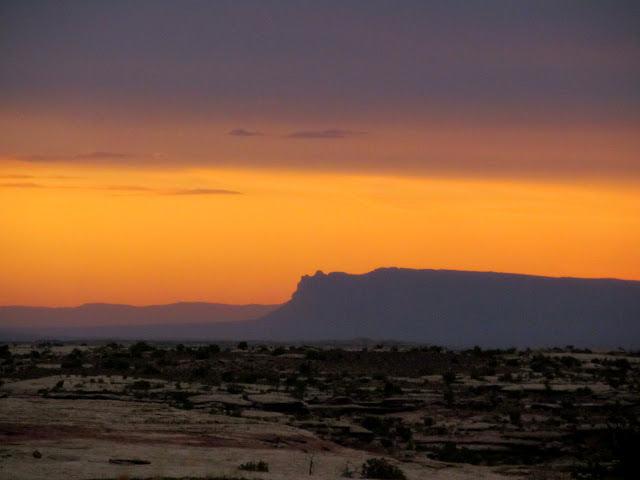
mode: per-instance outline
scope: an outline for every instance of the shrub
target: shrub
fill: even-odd
[[[509,416],[511,424],[522,427],[521,411],[519,410],[514,409],[509,412]]]
[[[423,418],[423,422],[426,427],[430,427],[436,424],[435,420],[432,417],[428,417],[426,416],[424,417]]]
[[[143,380],[138,380],[140,381],[136,381],[129,385],[129,388],[137,390],[147,390],[151,388],[151,384],[149,381]]]
[[[387,381],[384,386],[383,393],[384,397],[391,397],[389,396],[399,395],[403,393],[403,391],[401,387],[391,382]]]
[[[124,355],[117,354],[109,356],[102,361],[102,365],[105,369],[124,370],[129,369],[130,363],[128,359]]]
[[[140,341],[130,347],[129,350],[132,357],[136,358],[140,358],[144,352],[151,351],[155,350],[155,348],[144,341]]]
[[[395,429],[396,434],[401,440],[405,442],[409,442],[412,438],[412,431],[410,427],[406,426],[403,424],[399,424]]]
[[[324,351],[320,350],[315,350],[311,349],[306,352],[306,359],[309,360],[318,360],[322,361],[327,360],[327,355]]]
[[[382,418],[375,416],[367,416],[362,419],[360,423],[365,428],[373,432],[376,436],[380,436],[384,437],[389,436],[391,427],[393,422],[390,418]]]
[[[262,461],[256,462],[248,462],[239,466],[240,471],[241,470],[250,471],[269,472],[268,462]]]
[[[451,371],[447,371],[442,375],[443,381],[446,385],[450,385],[452,383],[456,380],[456,375],[455,373]]]
[[[390,479],[405,480],[406,477],[403,471],[397,467],[391,464],[385,458],[374,458],[366,460],[362,467],[362,474],[364,478],[379,479]]]
[[[244,392],[244,388],[242,385],[234,384],[229,384],[227,387],[227,392],[231,394],[239,394]]]
[[[274,356],[277,356],[285,354],[287,351],[283,346],[279,346],[273,350],[271,354]]]
[[[345,465],[341,471],[341,477],[346,478],[354,478],[355,474],[359,473],[358,468],[355,466],[350,463],[352,462],[347,461]]]

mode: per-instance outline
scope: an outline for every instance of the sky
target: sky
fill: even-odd
[[[0,305],[72,306],[93,301],[145,305],[189,300],[240,304],[285,302],[301,277],[317,270],[362,273],[385,266],[507,272],[550,276],[607,277],[640,280],[640,14],[640,2],[467,1],[108,1],[20,1],[0,2]]]

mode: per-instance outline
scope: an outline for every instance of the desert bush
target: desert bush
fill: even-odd
[[[181,391],[173,391],[166,394],[171,403],[174,407],[188,410],[193,408],[193,404],[189,398],[191,394],[189,392]]]
[[[566,472],[559,472],[551,470],[547,468],[539,468],[533,471],[525,478],[528,480],[567,480],[571,479],[571,474]]]
[[[447,385],[449,385],[453,383],[456,379],[456,375],[453,371],[448,371],[442,374],[442,376],[443,382]]]
[[[581,366],[581,362],[577,358],[570,356],[561,356],[559,360],[562,365],[567,368],[576,368]]]
[[[138,390],[147,390],[151,388],[151,383],[145,380],[138,380],[140,381],[136,381],[129,385],[130,390],[131,389]]]
[[[160,359],[165,357],[167,353],[168,352],[164,349],[160,348],[151,352],[151,358],[156,359]]]
[[[457,448],[456,443],[448,442],[442,447],[434,451],[438,460],[446,462],[461,463],[465,463],[477,465],[483,462],[483,458],[481,453],[463,447],[461,448]]]
[[[516,409],[514,409],[509,412],[509,416],[511,424],[521,427],[522,426],[521,411]]]
[[[240,470],[248,471],[269,472],[269,467],[267,462],[261,460],[258,462],[248,462],[239,466]]]
[[[366,460],[362,467],[362,474],[363,478],[380,479],[388,479],[405,480],[406,477],[403,471],[399,468],[393,465],[387,460],[383,458],[372,458]]]
[[[395,434],[404,442],[409,442],[412,438],[413,434],[411,428],[401,423],[395,428]]]
[[[317,350],[311,349],[306,352],[306,359],[309,360],[317,360],[322,361],[327,360],[327,355],[324,351],[320,350]]]
[[[156,348],[143,341],[140,341],[130,347],[129,350],[132,357],[136,358],[140,358],[144,352],[156,350],[154,349]]]
[[[340,471],[340,476],[344,478],[354,478],[356,474],[360,474],[358,467],[354,465],[349,461],[347,461],[344,466]]]
[[[234,384],[229,384],[226,389],[228,393],[233,394],[239,394],[244,392],[244,388],[242,385]]]
[[[424,417],[423,418],[423,422],[426,427],[430,427],[434,425],[435,425],[435,419],[431,417],[426,416]]]
[[[383,418],[375,416],[368,416],[363,418],[360,422],[361,426],[366,429],[372,431],[376,436],[380,436],[385,437],[389,436],[391,427],[393,423],[393,420],[389,418]]]
[[[78,368],[82,366],[82,360],[84,356],[83,352],[77,348],[74,348],[71,353],[64,357],[61,362],[61,368],[64,369],[74,368]]]
[[[279,356],[284,354],[288,351],[282,346],[280,346],[276,348],[270,353],[274,356]]]
[[[445,403],[448,408],[452,408],[455,402],[455,399],[453,391],[449,385],[445,390],[443,394],[443,398]]]
[[[257,374],[253,371],[241,371],[238,375],[236,379],[237,382],[244,383],[253,384],[257,382],[259,378]]]
[[[400,386],[389,381],[386,381],[383,390],[383,395],[386,397],[390,397],[390,396],[402,394],[403,392],[402,388]]]
[[[212,344],[207,346],[201,346],[195,350],[195,358],[201,360],[210,358],[213,355],[220,353],[220,346],[216,344]]]
[[[102,360],[102,365],[105,369],[124,370],[128,369],[130,367],[130,363],[127,357],[121,354],[114,354]]]
[[[221,377],[222,381],[227,382],[231,382],[235,381],[236,376],[234,372],[230,370],[225,370],[227,371],[222,372]]]

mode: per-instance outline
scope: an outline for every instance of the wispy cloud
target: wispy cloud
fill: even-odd
[[[197,188],[198,189],[165,189],[153,188],[136,185],[90,185],[86,186],[70,185],[48,185],[31,182],[16,182],[12,183],[0,183],[0,188],[30,188],[60,190],[89,190],[111,192],[117,193],[122,192],[143,193],[175,196],[198,195],[242,195],[243,193],[238,191],[223,189]]]
[[[22,174],[7,174],[3,175],[0,175],[0,178],[9,179],[29,179],[36,178],[32,175]]]
[[[56,175],[52,176],[49,176],[45,178],[51,179],[55,179],[74,180],[78,180],[87,179],[87,177],[79,176]]]
[[[318,130],[300,131],[292,132],[284,136],[289,138],[302,139],[333,139],[346,138],[364,135],[368,133],[364,131],[337,129],[327,129],[323,130]]]
[[[220,189],[206,189],[203,188],[199,189],[183,189],[168,191],[164,193],[167,195],[242,195],[242,193],[237,191]]]
[[[111,152],[97,151],[95,152],[83,153],[75,155],[74,158],[83,159],[117,159],[126,158],[131,156],[130,154]]]
[[[257,131],[253,131],[247,130],[243,128],[238,128],[232,130],[228,132],[228,134],[234,136],[249,137],[256,136],[260,136],[265,135],[261,132]]]
[[[18,182],[16,183],[2,183],[0,184],[0,188],[47,188],[46,186],[31,182]]]
[[[90,188],[97,190],[116,191],[153,191],[153,189],[147,187],[132,185],[109,185],[111,186],[93,187]]]
[[[89,152],[70,155],[22,155],[11,157],[15,159],[28,162],[50,162],[76,160],[119,160],[132,157],[135,155],[123,153],[100,151],[93,152]]]

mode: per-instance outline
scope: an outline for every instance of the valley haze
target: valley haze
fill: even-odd
[[[302,277],[291,299],[283,305],[231,305],[200,303],[186,303],[140,307],[124,305],[88,304],[71,308],[0,306],[0,338],[7,340],[63,339],[184,340],[212,341],[231,340],[307,341],[348,340],[358,338],[381,339],[445,345],[451,347],[547,347],[560,346],[636,348],[640,346],[640,281],[609,279],[556,278],[515,274],[443,270],[419,270],[399,268],[381,268],[365,274],[357,275],[338,272]]]

